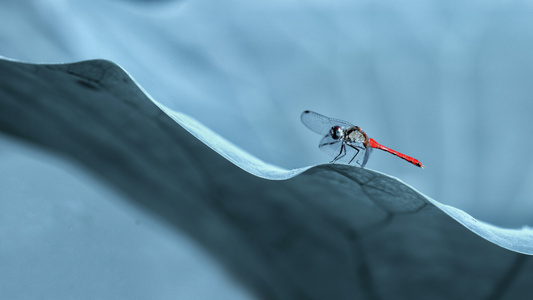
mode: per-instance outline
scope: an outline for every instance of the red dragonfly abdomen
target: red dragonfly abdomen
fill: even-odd
[[[424,165],[418,160],[414,158],[401,153],[394,150],[386,147],[380,144],[370,137],[368,141],[368,146],[370,147],[379,149],[388,152],[397,156],[419,167],[424,168]]]

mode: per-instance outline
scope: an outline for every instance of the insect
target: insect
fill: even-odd
[[[380,144],[373,139],[368,137],[367,134],[358,127],[348,122],[332,118],[307,110],[301,114],[301,119],[304,125],[313,131],[324,136],[319,143],[319,148],[323,150],[335,158],[329,163],[334,163],[338,161],[351,163],[355,160],[363,169],[367,162],[372,149],[376,148],[388,152],[397,156],[419,167],[425,168],[419,160],[386,147]]]

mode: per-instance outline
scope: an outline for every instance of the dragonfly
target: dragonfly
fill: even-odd
[[[357,126],[345,121],[328,117],[306,109],[301,115],[302,123],[307,127],[316,133],[323,135],[318,147],[335,158],[329,163],[334,163],[338,161],[351,163],[355,160],[357,164],[364,168],[373,149],[377,149],[382,150],[397,156],[421,168],[425,167],[420,161],[416,159],[384,146],[380,144],[373,139],[368,137],[366,133]]]

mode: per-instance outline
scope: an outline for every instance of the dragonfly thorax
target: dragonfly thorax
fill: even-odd
[[[347,128],[344,133],[344,138],[347,140],[352,143],[361,143],[366,146],[368,142],[368,139],[366,133],[361,130],[358,126],[352,126],[354,127]]]

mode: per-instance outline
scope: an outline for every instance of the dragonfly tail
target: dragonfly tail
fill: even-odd
[[[387,152],[397,156],[421,168],[425,167],[420,161],[412,157],[406,155],[394,150],[384,146],[380,144],[370,137],[368,141],[368,146],[370,147],[379,149]]]

